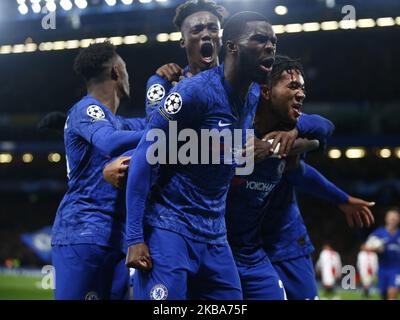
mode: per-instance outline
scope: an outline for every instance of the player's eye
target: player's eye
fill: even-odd
[[[255,35],[251,37],[252,42],[253,41],[256,41],[260,43],[266,43],[268,41],[268,37],[267,37],[263,35]]]
[[[211,30],[213,32],[219,32],[219,29],[217,25],[213,24],[212,24],[210,25],[209,26],[209,30]]]
[[[199,25],[195,26],[192,30],[193,35],[194,34],[198,34],[199,33],[204,29],[204,25]]]

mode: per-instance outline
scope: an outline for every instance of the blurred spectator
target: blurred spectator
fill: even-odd
[[[316,270],[321,276],[321,281],[324,288],[328,296],[334,293],[337,280],[341,279],[341,274],[342,264],[341,259],[339,253],[334,250],[330,244],[325,244],[323,247],[316,265]]]
[[[370,294],[370,288],[376,275],[378,268],[378,259],[377,254],[373,251],[367,249],[365,245],[362,245],[359,253],[357,259],[357,267],[360,277],[361,283],[363,287],[363,295],[368,298]]]

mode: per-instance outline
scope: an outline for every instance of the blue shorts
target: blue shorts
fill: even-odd
[[[244,300],[286,300],[286,296],[284,286],[277,273],[268,258],[266,257],[261,262],[254,265],[247,265],[247,266],[239,264],[237,265],[241,282]]]
[[[378,286],[382,297],[385,298],[387,293],[388,288],[395,288],[399,289],[400,287],[400,271],[396,270],[378,268]]]
[[[288,300],[313,300],[318,299],[318,293],[314,269],[311,257],[309,255],[283,261],[272,262],[273,265],[283,283],[287,296]]]
[[[192,240],[173,232],[157,228],[151,228],[146,235],[146,243],[149,248],[153,264],[153,268],[149,271],[136,270],[134,277],[133,299],[142,300],[184,300],[188,299],[223,300],[242,300],[242,294],[239,277],[229,245],[213,245]]]
[[[121,251],[106,247],[93,244],[78,244],[74,245],[56,245],[52,247],[52,258],[55,269],[55,300],[84,300],[107,299],[114,299],[125,300],[129,299],[129,271],[125,266],[125,256]]]

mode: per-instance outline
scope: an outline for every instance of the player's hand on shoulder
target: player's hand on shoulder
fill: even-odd
[[[183,69],[178,65],[174,63],[170,63],[164,65],[157,69],[156,74],[172,83],[175,82],[179,81],[180,77],[183,76]]]
[[[375,205],[375,202],[369,202],[355,197],[349,196],[348,202],[339,205],[339,209],[344,213],[348,224],[351,227],[355,226],[360,227],[370,227],[374,222],[374,217],[370,209],[372,207]]]
[[[119,189],[123,189],[126,185],[127,173],[129,167],[129,163],[131,158],[132,157],[124,156],[113,161],[107,165],[103,169],[103,176],[106,181],[115,187]]]
[[[262,140],[257,138],[258,137],[254,137],[254,140],[252,137],[246,144],[245,150],[246,152],[246,156],[250,156],[253,152],[254,156],[254,160],[255,162],[259,162],[272,155],[271,146],[271,144],[267,141]]]
[[[273,140],[271,144],[271,150],[274,154],[278,154],[280,157],[284,157],[288,156],[292,148],[294,143],[298,136],[298,130],[295,128],[289,131],[274,131],[269,133],[261,139],[265,141]]]
[[[139,244],[132,245],[128,247],[128,251],[126,259],[126,267],[138,269],[147,271],[152,269],[152,261],[148,247],[145,243],[137,243]]]

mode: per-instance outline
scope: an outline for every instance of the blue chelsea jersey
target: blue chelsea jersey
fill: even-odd
[[[248,176],[236,176],[232,179],[227,201],[226,216],[229,244],[230,244],[237,263],[242,264],[255,264],[260,261],[265,257],[265,252],[262,250],[261,225],[266,207],[273,191],[280,181],[284,172],[286,161],[273,156],[255,164],[255,168],[252,174]]]
[[[64,132],[64,139],[67,163],[68,188],[58,208],[52,232],[52,245],[62,245],[88,243],[116,247],[125,250],[125,214],[124,195],[104,180],[102,174],[103,167],[111,157],[105,151],[96,147],[99,130],[108,129],[112,131],[130,130],[135,129],[134,123],[113,114],[108,108],[89,95],[84,97],[69,110]],[[144,120],[138,122],[136,129],[143,129]]]
[[[226,243],[226,229],[224,217],[226,202],[226,198],[230,181],[234,174],[236,164],[232,161],[221,164],[171,164],[160,166],[158,176],[149,194],[143,190],[149,190],[149,185],[143,186],[135,185],[135,181],[149,180],[147,176],[143,176],[143,169],[148,165],[145,158],[146,150],[152,143],[142,140],[136,151],[134,160],[137,165],[135,169],[129,171],[127,194],[128,223],[127,227],[128,237],[128,245],[143,241],[141,218],[144,214],[144,224],[176,232],[196,240],[211,243]],[[202,130],[214,130],[218,131],[227,130],[231,132],[235,129],[250,129],[259,100],[260,89],[258,84],[251,84],[246,100],[242,102],[224,77],[224,65],[221,66],[202,72],[192,77],[181,81],[161,100],[158,112],[154,112],[146,131],[157,128],[168,132],[168,124],[176,121],[178,132],[183,129],[189,128],[195,131],[200,138]],[[199,157],[209,156],[211,149],[203,150],[199,141]],[[220,139],[217,149],[223,149],[224,141]],[[147,198],[145,209],[141,205],[143,197]]]

